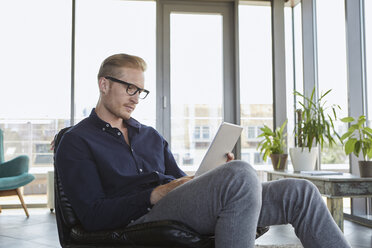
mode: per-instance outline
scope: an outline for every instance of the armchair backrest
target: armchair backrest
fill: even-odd
[[[0,128],[0,164],[4,162],[5,158],[4,157],[4,147],[3,136],[3,132]]]
[[[71,238],[70,235],[70,229],[74,226],[76,226],[79,222],[63,190],[61,182],[59,178],[58,171],[58,167],[54,158],[54,172],[55,178],[54,182],[55,194],[55,208],[56,218],[59,236],[60,243],[63,247],[69,243]],[[63,135],[70,127],[68,127],[59,131],[59,133],[55,136],[54,141],[54,157],[61,139]]]

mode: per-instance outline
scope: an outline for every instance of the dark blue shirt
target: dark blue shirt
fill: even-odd
[[[185,176],[184,172],[179,169],[170,150],[166,141],[154,128],[143,125],[132,118],[126,121],[130,143],[130,147],[125,141],[123,135],[119,129],[113,127],[99,118],[93,109],[89,117],[83,120],[65,133],[56,151],[56,164],[65,193],[84,228],[90,231],[123,227],[145,214],[151,209],[150,196],[153,189],[159,185],[167,183],[177,178]]]

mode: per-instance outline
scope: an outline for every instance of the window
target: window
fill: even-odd
[[[242,153],[241,156],[242,160],[247,162],[250,163],[251,163],[250,158],[251,157],[250,153]]]
[[[299,92],[303,93],[303,50],[302,43],[303,45],[302,34],[302,22],[301,1],[300,3],[296,5],[293,9],[294,29],[294,49],[295,55],[294,53],[295,59],[295,90]],[[295,105],[297,101],[298,100],[296,100]]]
[[[372,15],[372,1],[364,1],[365,9],[365,30],[366,40],[366,61],[367,67],[366,65],[367,81],[367,105],[368,113],[367,113],[369,121],[369,126],[372,127]]]
[[[330,0],[328,1],[317,1],[317,25],[318,47],[318,66],[319,88],[319,95],[330,89],[332,90],[326,97],[327,105],[338,105],[342,108],[337,113],[340,118],[347,116],[347,86],[346,49],[345,26],[345,1],[341,0]],[[325,147],[321,155],[322,169],[340,169],[349,170],[348,157],[344,154],[342,145],[340,143],[333,148]],[[341,130],[343,134],[347,129],[347,125],[337,120],[335,126],[336,130]],[[327,114],[333,115],[331,111]]]
[[[256,152],[254,152],[254,164],[259,165],[259,164],[263,164],[264,162],[262,157],[260,153]]]
[[[201,129],[201,127],[200,126],[196,126],[194,132],[194,136],[195,140],[197,140],[201,138],[201,133],[200,135]]]
[[[210,128],[207,126],[203,126],[202,129],[203,133],[202,134],[203,139],[207,140],[210,139]]]
[[[46,178],[46,172],[52,168],[52,152],[50,148],[50,144],[56,132],[67,125],[69,121],[70,99],[71,9],[71,1],[57,0],[53,1],[47,0],[14,0],[14,1],[0,1],[0,30],[1,34],[0,45],[0,72],[2,76],[0,87],[1,96],[0,101],[0,127],[4,132],[4,145],[5,161],[20,155],[27,155],[30,159],[30,172],[36,175],[36,179],[25,187],[24,194],[46,194],[45,187],[37,187],[43,184]]]
[[[210,128],[207,126],[196,126],[195,129],[194,134],[194,138],[196,141],[201,140],[209,140],[210,138]]]
[[[222,58],[223,50],[222,42],[223,32],[223,19],[221,14],[184,13],[172,12],[170,15],[170,60],[171,118],[171,141],[172,151],[180,154],[184,154],[180,165],[181,169],[189,171],[195,171],[199,165],[209,145],[210,139],[216,132],[222,120],[223,78],[223,62]],[[194,135],[190,131],[194,130]]]
[[[256,132],[256,127],[248,126],[247,129],[248,129],[247,131],[247,135],[248,139],[255,139],[257,137]]]
[[[294,112],[294,95],[293,93],[295,89],[294,81],[294,77],[295,69],[297,70],[297,68],[294,68],[294,56],[293,52],[294,46],[293,38],[294,32],[292,24],[294,25],[298,25],[298,23],[293,23],[292,20],[293,9],[291,7],[287,7],[284,9],[285,27],[285,49],[286,55],[285,53],[286,59],[285,57],[286,65],[286,89],[287,99],[286,97],[287,105],[287,120],[288,118],[287,127],[287,135],[288,147],[295,147],[294,138],[294,131],[293,133],[295,123]]]
[[[127,1],[105,0],[78,0],[76,4],[76,74],[75,78],[76,92],[76,96],[75,123],[89,115],[92,108],[96,105],[99,94],[97,83],[97,76],[100,65],[105,58],[111,55],[119,53],[125,53],[140,56],[147,62],[148,67],[145,73],[145,88],[150,91],[149,96],[138,104],[136,110],[133,114],[134,118],[147,125],[155,127],[156,105],[155,101],[156,97],[155,73],[156,69],[155,49],[156,41],[156,4],[152,1]]]
[[[273,124],[273,108],[272,85],[272,51],[271,28],[271,6],[239,5],[239,45],[240,55],[240,87],[241,125],[246,127],[243,132],[241,142],[241,153],[246,154],[251,153],[254,158],[254,165],[261,164],[261,160],[257,158],[256,148],[258,143],[256,127],[266,125],[272,128]]]

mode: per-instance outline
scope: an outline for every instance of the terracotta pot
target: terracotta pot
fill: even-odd
[[[287,168],[287,162],[288,154],[271,154],[270,156],[274,170],[286,170]]]
[[[311,151],[309,152],[308,148],[301,148],[295,147],[297,148],[290,148],[289,151],[294,171],[310,171],[314,170],[316,164],[318,151],[317,147],[312,147]]]
[[[372,161],[358,161],[359,165],[360,175],[360,177],[372,177]]]

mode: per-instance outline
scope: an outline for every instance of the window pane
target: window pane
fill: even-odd
[[[24,194],[46,194],[46,172],[52,168],[53,153],[50,149],[50,143],[57,131],[69,124],[70,97],[71,11],[71,1],[57,0],[14,0],[12,1],[0,1],[0,30],[1,34],[0,45],[0,73],[2,77],[0,85],[0,127],[4,132],[4,152],[6,161],[20,155],[28,155],[30,162],[30,172],[36,175],[36,179],[24,188]]]
[[[199,165],[208,147],[222,120],[222,98],[223,100],[222,87],[223,78],[222,71],[222,16],[218,14],[189,14],[171,13],[170,20],[171,64],[171,135],[172,151],[182,158],[179,164],[182,169],[186,171],[194,171]],[[204,133],[197,135],[203,139],[198,141],[195,136],[189,131],[196,130],[196,127],[204,127],[199,129]],[[209,133],[207,138],[206,129]]]
[[[241,137],[242,159],[248,158],[254,161],[246,161],[254,165],[262,164],[262,160],[256,149],[258,142],[256,130],[265,125],[272,128],[273,124],[272,75],[272,65],[271,22],[271,6],[261,6],[239,5],[239,36],[240,62],[240,79],[241,121],[241,125],[245,127]]]
[[[294,72],[293,41],[293,35],[294,33],[292,27],[292,8],[287,6],[284,10],[285,24],[285,36],[286,68],[286,88],[287,100],[286,98],[287,104],[287,120],[288,118],[287,127],[287,133],[288,147],[295,147],[294,138],[294,125],[295,121],[294,116],[294,93],[293,95],[294,89]]]
[[[76,87],[76,108],[75,112],[76,122],[89,115],[92,108],[96,106],[99,95],[97,80],[97,76],[100,65],[105,58],[111,55],[119,53],[125,53],[140,56],[147,62],[148,68],[145,74],[145,88],[151,92],[148,97],[140,102],[132,116],[144,124],[155,126],[156,106],[155,98],[156,96],[155,74],[156,68],[155,60],[156,46],[156,6],[154,1],[128,1],[106,0],[78,0],[76,4],[76,73],[75,81]]]
[[[295,86],[297,91],[303,93],[303,50],[302,43],[303,45],[302,34],[302,20],[301,3],[299,3],[293,8],[294,14],[294,39],[295,55],[294,53],[295,59]]]
[[[346,49],[345,26],[345,11],[344,0],[330,0],[326,1],[317,1],[317,24],[318,46],[318,66],[319,88],[319,94],[324,93],[331,88],[333,90],[325,98],[328,106],[335,104],[340,106],[341,110],[336,111],[339,117],[343,117],[347,116],[347,86]],[[332,148],[325,147],[321,155],[322,169],[338,169],[349,170],[348,159],[344,153],[342,145],[340,144]],[[343,133],[347,130],[347,125],[339,121],[335,123],[336,132]],[[333,116],[331,112],[328,113]]]
[[[368,112],[369,126],[372,127],[372,1],[364,1],[365,7],[365,18],[366,50],[366,61],[367,67],[366,65],[367,77],[367,96]]]

